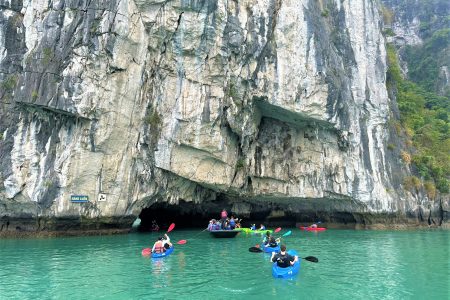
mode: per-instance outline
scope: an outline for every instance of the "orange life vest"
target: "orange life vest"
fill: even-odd
[[[166,251],[166,249],[165,249],[163,244],[162,241],[158,241],[155,243],[154,252],[155,253],[162,253]]]

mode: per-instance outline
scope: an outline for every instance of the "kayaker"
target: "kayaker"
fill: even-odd
[[[172,247],[172,242],[171,244],[170,239],[168,235],[166,234],[164,234],[164,236],[162,240],[163,246],[166,249],[170,249],[168,248]]]
[[[156,242],[154,244],[151,251],[153,253],[162,253],[166,251],[166,248],[164,247],[163,238],[161,235]]]
[[[317,228],[318,227],[317,224],[313,223],[315,224],[313,224],[308,227],[313,228]]]
[[[266,227],[262,224],[260,224],[260,226],[259,230],[266,230]]]
[[[298,256],[293,256],[287,253],[286,250],[286,246],[281,244],[280,248],[280,252],[278,253],[272,252],[271,261],[273,262],[277,262],[277,266],[281,268],[285,268],[295,264],[295,262],[298,261]]]
[[[267,231],[265,236],[263,242],[264,245],[268,245],[270,247],[277,247],[278,243],[279,243],[279,239],[275,239],[275,237],[273,236],[271,236],[270,231]]]
[[[252,224],[251,228],[250,226],[250,230],[256,230],[256,228],[255,224]]]

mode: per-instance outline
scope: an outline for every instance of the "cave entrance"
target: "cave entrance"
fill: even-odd
[[[221,206],[210,203],[206,204],[197,204],[192,202],[188,202],[180,200],[178,204],[174,205],[164,202],[156,203],[147,208],[144,208],[139,215],[141,222],[139,227],[139,231],[151,231],[152,227],[152,222],[154,219],[162,230],[167,229],[171,223],[176,223],[176,227],[179,229],[184,228],[206,228],[210,219],[215,218],[217,219],[223,207],[219,208]]]
[[[229,217],[233,216],[242,219],[241,225],[248,228],[254,223],[258,228],[261,223],[270,228],[282,227],[284,228],[302,226],[308,226],[314,223],[321,223],[322,225],[339,224],[352,228],[355,224],[364,222],[364,217],[353,213],[336,211],[332,212],[318,209],[312,209],[308,205],[306,208],[301,206],[302,202],[297,202],[298,207],[294,209],[273,201],[269,202],[245,201],[230,201],[224,196],[219,195],[216,201],[207,201],[200,203],[189,202],[181,200],[176,204],[170,204],[167,202],[157,202],[148,207],[144,208],[139,215],[140,223],[138,230],[146,232],[152,230],[152,221],[155,220],[161,231],[167,230],[171,223],[175,223],[178,229],[205,229],[210,219],[219,219],[222,209],[226,209]],[[303,202],[310,205],[310,202]]]
[[[171,223],[176,223],[177,229],[201,228],[203,229],[207,227],[209,220],[214,219],[219,219],[222,209],[226,209],[230,218],[232,215],[243,220],[240,224],[244,227],[249,227],[254,223],[258,228],[260,223],[269,226],[295,226],[296,220],[296,216],[287,211],[280,217],[275,217],[270,215],[271,211],[270,207],[262,205],[251,205],[250,213],[244,214],[240,214],[232,210],[232,205],[225,201],[204,202],[200,204],[186,201],[180,200],[178,204],[170,204],[166,202],[159,202],[155,203],[149,207],[143,209],[139,215],[141,221],[138,230],[146,232],[152,230],[152,222],[154,219],[162,231],[167,229]]]

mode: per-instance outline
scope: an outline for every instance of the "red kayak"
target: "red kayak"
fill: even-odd
[[[315,228],[309,227],[300,226],[299,229],[307,231],[325,231],[326,229],[327,228],[319,227]]]

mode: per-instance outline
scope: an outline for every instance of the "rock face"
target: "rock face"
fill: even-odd
[[[387,41],[394,44],[398,50],[402,68],[406,76],[409,77],[409,68],[406,62],[405,46],[416,46],[415,52],[419,52],[423,46],[425,51],[436,57],[436,64],[439,70],[436,75],[437,79],[433,91],[437,94],[443,96],[448,96],[450,88],[450,75],[449,70],[450,66],[450,46],[441,46],[443,50],[437,51],[428,49],[430,42],[433,38],[434,34],[441,32],[442,33],[450,29],[448,18],[450,14],[450,2],[445,0],[425,1],[391,0],[382,0],[384,7],[383,11],[386,21],[385,27],[391,30],[392,34],[387,37]],[[424,62],[425,65],[430,64],[429,61]]]
[[[129,226],[142,209],[159,203],[169,206],[187,202],[207,214],[210,203],[219,203],[242,215],[260,211],[268,217],[289,214],[299,220],[321,217],[332,222],[343,221],[342,215],[351,216],[351,222],[369,225],[382,222],[401,223],[448,223],[444,207],[448,207],[448,200],[431,201],[419,191],[413,194],[402,189],[402,179],[409,171],[394,152],[387,150],[387,141],[394,138],[389,130],[390,104],[385,85],[385,45],[376,1],[363,0],[341,1],[292,0],[202,1],[115,0],[93,1],[28,1],[0,0],[0,79],[2,83],[0,113],[0,216],[3,230],[30,229],[97,228]],[[71,203],[71,195],[87,195],[88,203]]]

